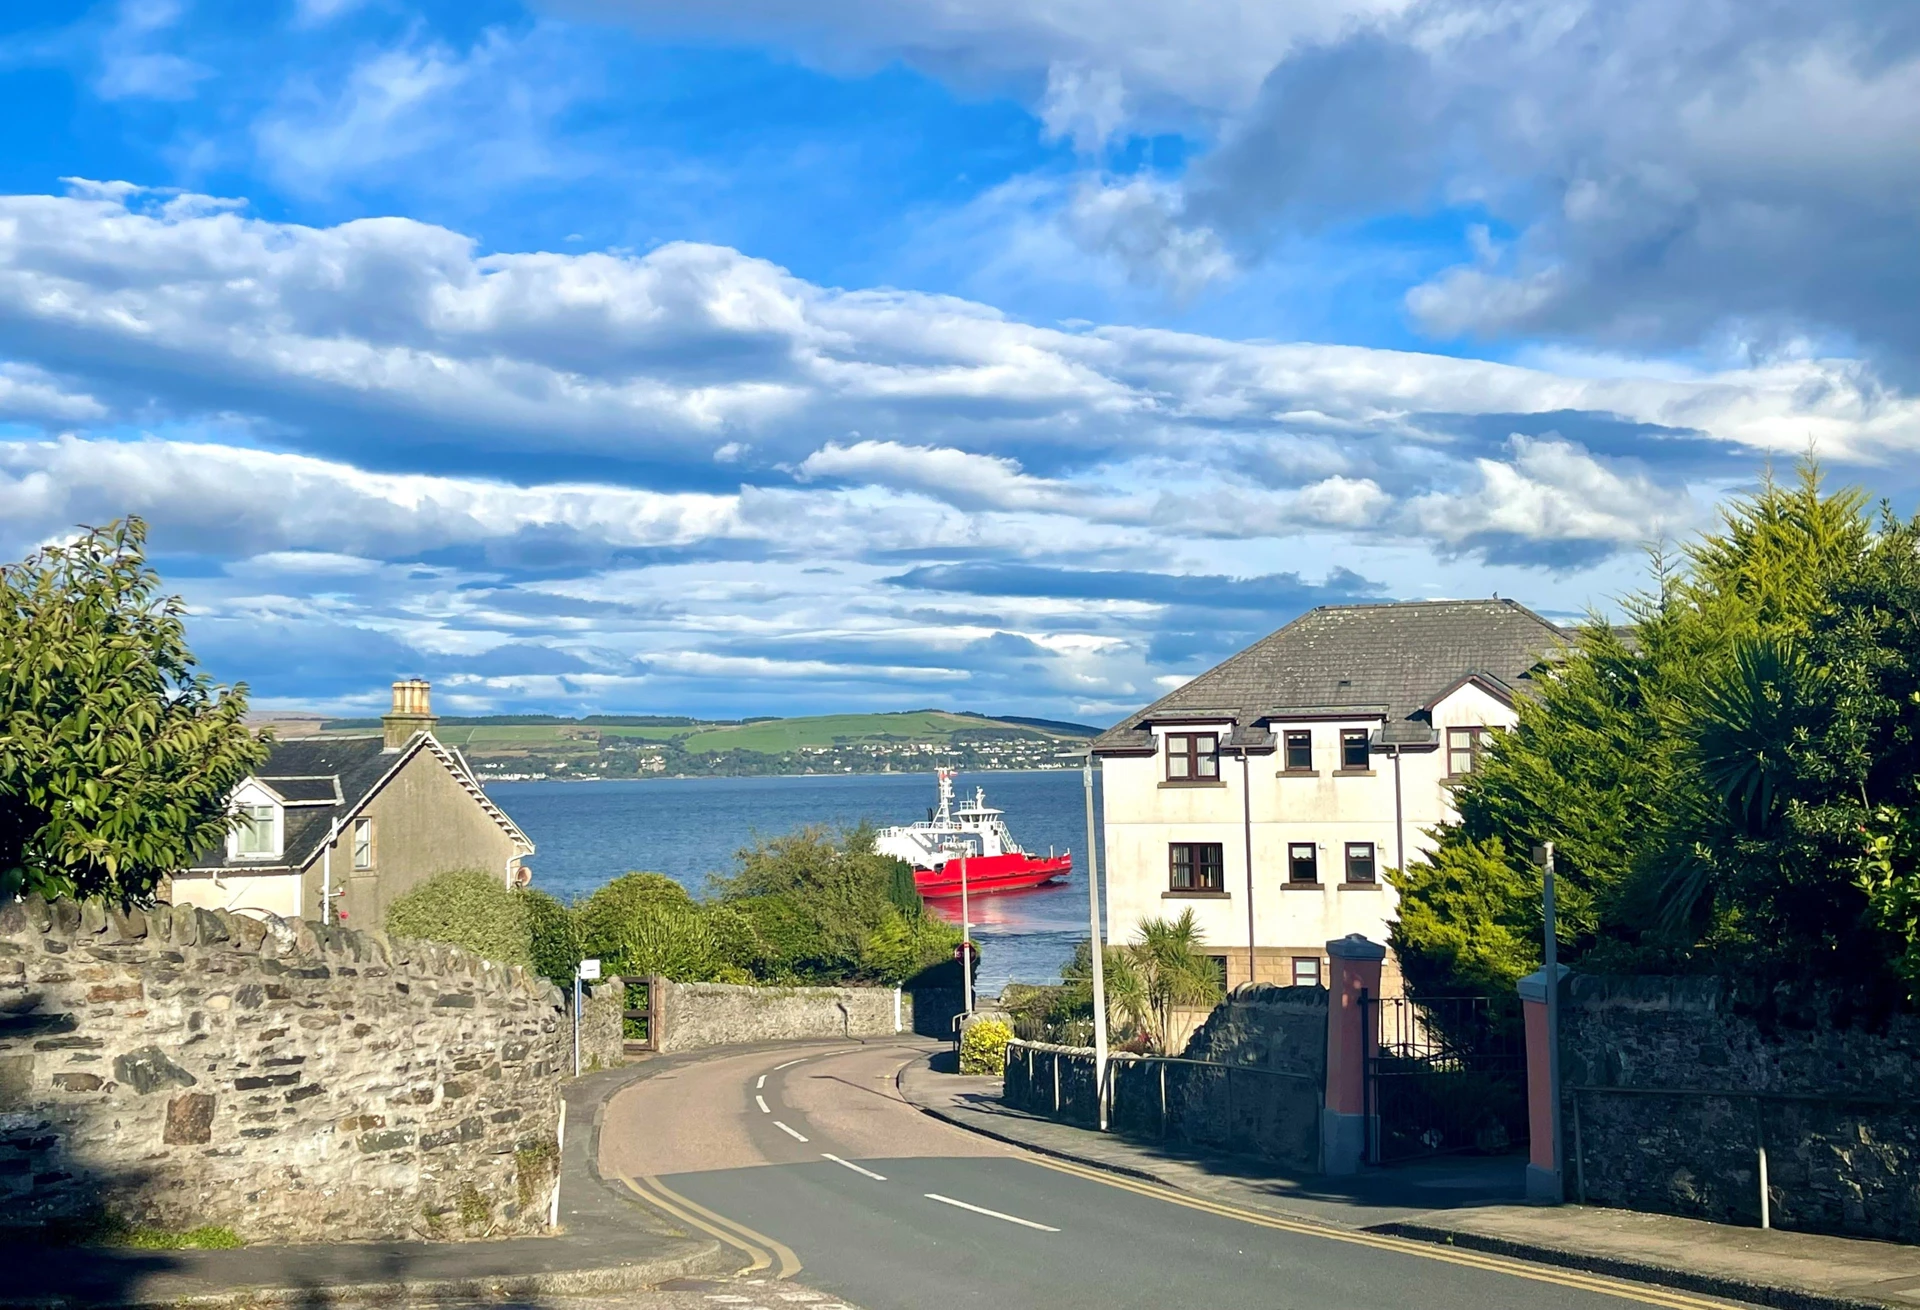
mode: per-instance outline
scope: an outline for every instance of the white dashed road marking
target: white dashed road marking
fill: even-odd
[[[925,1197],[944,1204],[1044,1232],[1057,1232],[1062,1231],[1057,1228],[934,1193],[924,1193]]]
[[[872,1171],[832,1153],[822,1153],[824,1158],[876,1181],[886,1181],[886,1177]]]
[[[776,1120],[774,1125],[798,1141],[804,1143],[808,1142],[808,1138],[794,1129],[784,1123]]]

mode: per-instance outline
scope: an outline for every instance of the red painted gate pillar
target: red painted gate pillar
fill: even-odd
[[[1356,933],[1326,943],[1330,960],[1327,1032],[1326,1083],[1321,1125],[1322,1170],[1329,1174],[1356,1174],[1365,1158],[1370,1131],[1365,1082],[1365,1060],[1378,1045],[1379,1011],[1377,1004],[1362,1005],[1363,998],[1377,1003],[1386,948]]]
[[[1543,968],[1519,980],[1517,988],[1522,1003],[1525,1034],[1529,1128],[1529,1162],[1526,1169],[1526,1194],[1530,1201],[1557,1205],[1565,1199],[1564,1180],[1554,1146],[1557,1126],[1553,1102],[1559,1090],[1553,1086],[1547,1010],[1548,986],[1547,971]],[[1564,965],[1557,967],[1561,980],[1571,971]]]

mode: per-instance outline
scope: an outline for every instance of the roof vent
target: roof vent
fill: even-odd
[[[437,717],[432,713],[430,703],[430,683],[419,679],[407,679],[392,683],[393,700],[391,712],[382,718],[385,749],[400,750],[417,732],[430,732],[437,723]]]

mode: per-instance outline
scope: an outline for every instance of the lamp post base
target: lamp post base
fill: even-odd
[[[1530,1204],[1557,1205],[1565,1202],[1564,1180],[1560,1171],[1530,1163],[1525,1169],[1525,1180],[1526,1198]]]

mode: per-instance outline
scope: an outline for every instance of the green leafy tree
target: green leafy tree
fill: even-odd
[[[1540,877],[1528,865],[1516,869],[1498,836],[1479,842],[1467,840],[1444,844],[1431,858],[1403,871],[1391,870],[1387,876],[1401,895],[1401,914],[1391,930],[1391,941],[1413,993],[1435,995],[1463,989],[1474,992],[1510,990],[1521,977],[1540,966],[1541,953]]]
[[[526,895],[510,889],[498,875],[479,869],[442,872],[396,899],[388,908],[384,925],[389,934],[457,945],[481,957],[511,965],[530,965],[533,961],[533,946]]]
[[[924,912],[908,915],[890,906],[888,915],[869,934],[862,948],[861,972],[870,979],[891,984],[899,984],[927,969],[951,958],[963,939],[958,927]]]
[[[1896,969],[1920,975],[1914,839],[1920,675],[1920,527],[1885,516],[1870,524],[1859,491],[1825,492],[1810,461],[1789,486],[1771,480],[1726,511],[1720,528],[1689,550],[1676,570],[1659,564],[1656,592],[1629,598],[1627,632],[1590,620],[1519,707],[1519,720],[1456,791],[1460,822],[1440,829],[1434,855],[1394,878],[1402,893],[1402,923],[1395,936],[1416,989],[1497,984],[1534,959],[1539,887],[1528,856],[1534,843],[1553,839],[1559,858],[1561,956],[1612,970],[1719,969],[1754,987],[1838,983],[1862,993],[1882,992]]]
[[[185,639],[182,600],[160,594],[158,577],[144,562],[145,523],[130,517],[0,569],[0,894],[101,895],[127,902],[149,901],[159,881],[224,840],[232,824],[228,806],[231,790],[263,760],[267,747],[244,726],[245,686],[218,687],[200,672]]]

